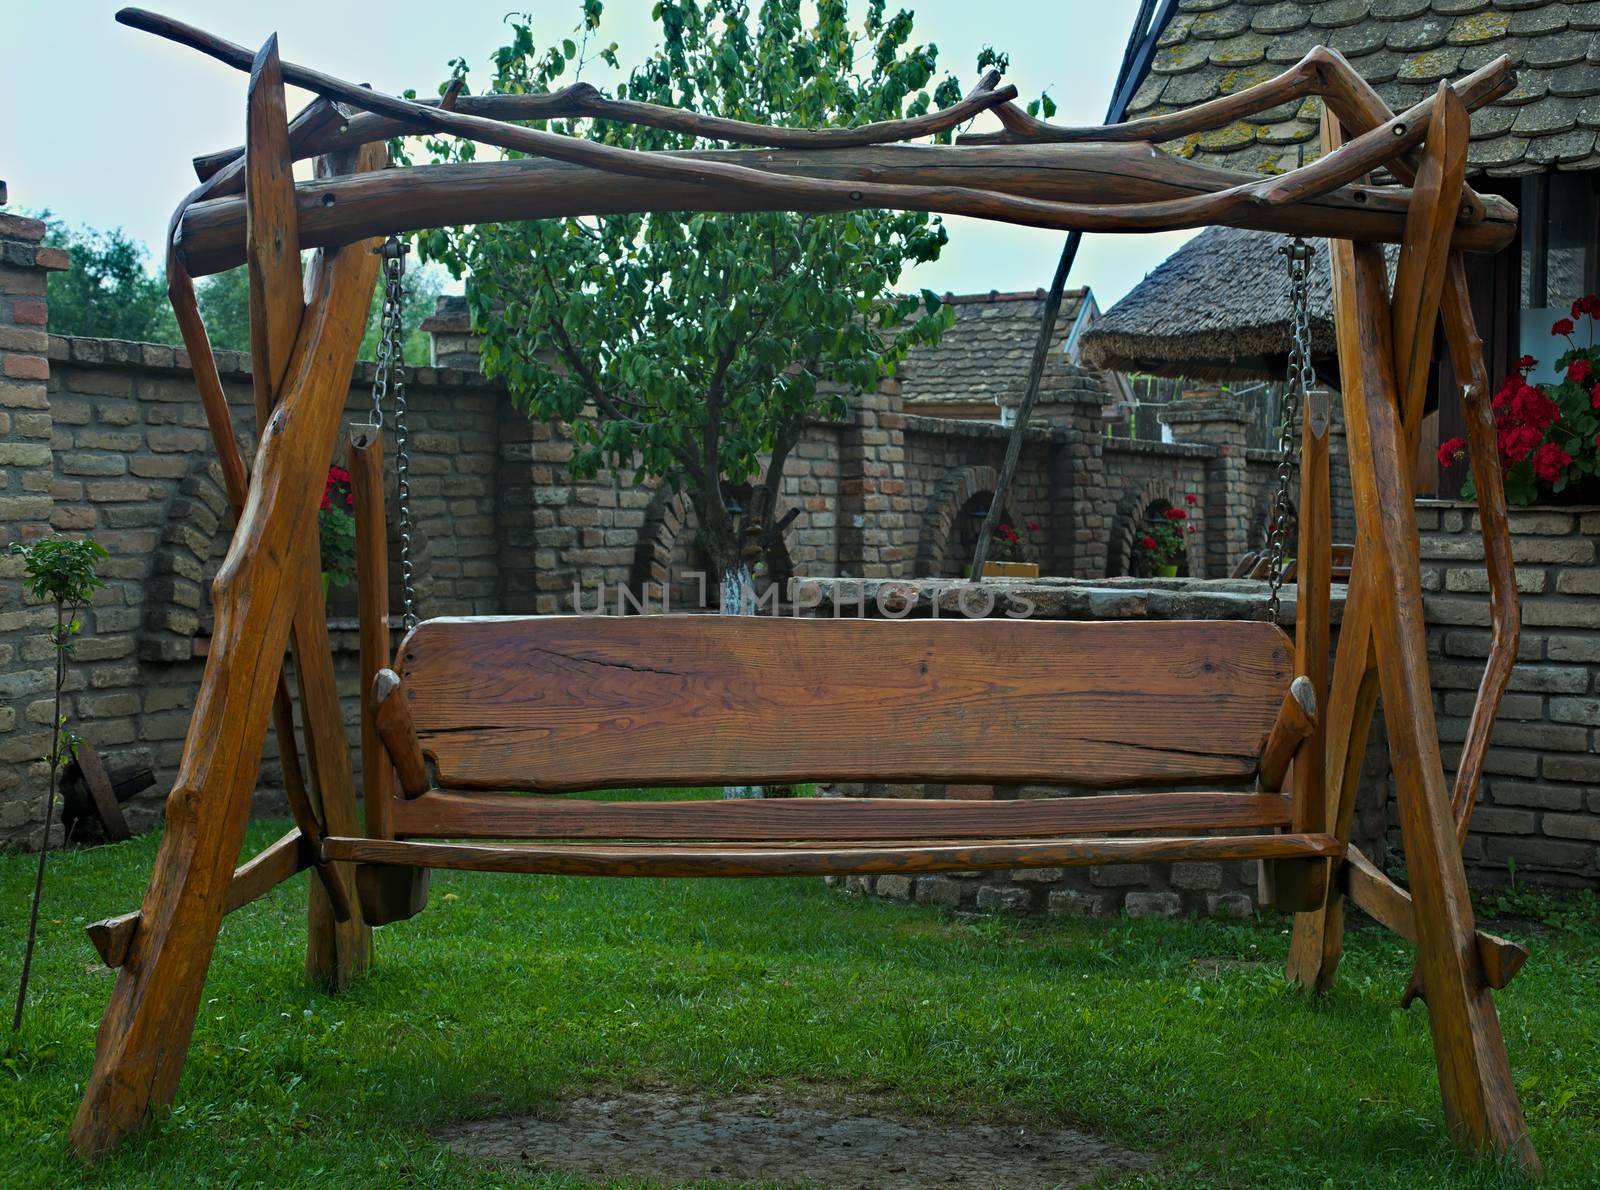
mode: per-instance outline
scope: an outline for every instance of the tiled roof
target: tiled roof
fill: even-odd
[[[1341,52],[1397,112],[1432,94],[1441,79],[1466,75],[1502,54],[1510,55],[1520,80],[1514,91],[1472,115],[1469,172],[1500,176],[1600,168],[1595,138],[1600,127],[1600,0],[1181,0],[1159,39],[1150,73],[1127,109],[1129,119],[1183,109],[1272,78],[1320,43]],[[1231,125],[1162,146],[1168,153],[1238,170],[1275,174],[1295,167],[1301,144],[1308,160],[1317,154],[1318,99],[1278,106]]]
[[[996,402],[1008,397],[1021,400],[1040,326],[1046,294],[1043,289],[1016,293],[945,294],[943,300],[955,310],[955,322],[935,346],[913,348],[896,371],[908,411],[925,403]],[[1066,290],[1056,324],[1054,345],[1059,351],[1076,324],[1088,288]]]

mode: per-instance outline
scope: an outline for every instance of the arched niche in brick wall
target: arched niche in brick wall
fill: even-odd
[[[991,496],[998,483],[998,474],[994,468],[983,465],[969,465],[954,470],[941,479],[924,515],[915,560],[915,577],[961,577],[962,569],[970,560],[970,554],[962,549],[961,524],[962,512],[980,496]]]
[[[227,553],[234,527],[219,465],[213,458],[197,458],[168,503],[160,538],[152,556],[145,589],[139,655],[145,661],[182,662],[204,653],[195,643],[210,636],[210,586]],[[391,605],[397,625],[401,608],[401,541],[393,474],[387,476],[386,514],[389,540]],[[428,614],[432,584],[427,535],[412,533],[412,558],[419,617]],[[354,583],[330,593],[328,612],[330,619],[355,616]]]
[[[211,459],[198,457],[168,503],[165,523],[151,560],[144,596],[145,600],[139,655],[145,661],[184,662],[195,656],[195,642],[203,616],[208,618],[210,610],[207,588],[225,554],[233,526],[219,463]]]
[[[1157,479],[1122,497],[1116,510],[1107,555],[1107,577],[1133,575],[1134,543],[1143,533],[1152,513],[1168,508],[1184,508],[1199,531],[1186,537],[1186,562],[1180,568],[1180,575],[1205,576],[1204,546],[1205,528],[1203,503],[1190,506],[1185,499],[1192,491],[1178,482],[1168,479]]]

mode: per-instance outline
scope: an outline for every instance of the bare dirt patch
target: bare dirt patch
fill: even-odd
[[[805,1102],[769,1093],[712,1099],[669,1089],[653,1088],[568,1100],[553,1118],[520,1117],[458,1123],[434,1133],[441,1142],[462,1156],[605,1181],[623,1177],[668,1184],[708,1182],[738,1185],[923,1190],[929,1186],[1017,1190],[1080,1185],[1150,1165],[1152,1158],[1071,1128],[951,1123],[900,1116],[855,1096]]]

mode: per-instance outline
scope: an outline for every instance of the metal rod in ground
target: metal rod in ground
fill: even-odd
[[[1038,393],[1054,334],[1066,282],[1082,237],[1080,232],[1074,231],[1068,235],[1047,297],[1025,391],[1009,436],[1006,452],[989,507],[979,532],[970,574],[974,580],[981,579],[992,536],[1003,513],[1005,496],[1017,467],[1026,430]]]

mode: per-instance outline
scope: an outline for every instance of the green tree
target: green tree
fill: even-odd
[[[58,334],[168,343],[178,342],[177,330],[160,274],[149,272],[147,248],[119,228],[103,231],[87,228],[72,229],[46,211],[39,214],[48,224],[44,243],[68,250],[71,267],[50,277],[48,284],[49,330]]]
[[[668,213],[551,220],[430,232],[421,239],[423,254],[468,277],[468,306],[484,340],[484,370],[505,379],[515,401],[537,419],[566,422],[574,437],[571,469],[580,479],[608,466],[663,480],[686,496],[696,512],[700,542],[722,581],[726,611],[763,557],[777,571],[784,557],[775,504],[785,462],[810,418],[845,416],[848,391],[871,391],[914,343],[935,341],[948,321],[935,296],[903,297],[892,292],[905,264],[936,259],[947,237],[938,219],[919,213],[871,210],[829,215]],[[759,122],[810,127],[853,124],[919,114],[958,101],[963,91],[953,76],[934,83],[938,48],[911,45],[912,15],[885,16],[884,0],[872,0],[855,27],[842,0],[766,0],[753,20],[744,0],[662,0],[655,8],[660,47],[616,89],[617,96]],[[525,18],[507,17],[513,39],[494,53],[493,91],[522,94],[552,89],[596,58],[617,69],[615,45],[590,51],[602,20],[599,0],[585,0],[579,46],[570,39],[540,50]],[[682,134],[605,121],[563,121],[533,125],[645,151],[716,147]],[[435,159],[470,159],[472,144],[429,141]]]

